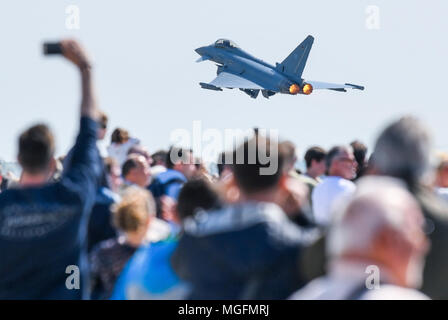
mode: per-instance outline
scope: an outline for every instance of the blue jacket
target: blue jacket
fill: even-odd
[[[0,299],[79,299],[88,297],[88,276],[86,251],[87,225],[90,212],[94,203],[101,166],[98,162],[98,151],[96,145],[97,123],[88,117],[81,118],[80,131],[73,150],[72,166],[63,175],[60,181],[39,187],[30,187],[18,189],[9,189],[0,194]],[[70,281],[79,274],[80,278],[80,289],[67,289],[77,281]],[[75,265],[79,271],[68,268]]]
[[[270,203],[254,202],[234,205],[220,210],[204,213],[199,217],[187,218],[184,222],[184,232],[172,258],[174,269],[181,279],[189,283],[192,287],[189,299],[284,299],[304,284],[303,280],[300,275],[299,264],[301,248],[314,240],[317,236],[316,230],[303,230],[289,220],[282,210],[277,205]]]
[[[130,260],[117,281],[112,295],[111,300],[152,300],[159,299],[170,300],[185,299],[189,291],[189,286],[179,278],[173,269],[171,261],[172,255],[178,244],[175,238],[170,239],[150,244],[140,247]]]
[[[119,196],[114,193],[109,189],[105,187],[100,187],[97,191],[95,202],[91,212],[88,227],[88,251],[90,252],[93,247],[100,242],[117,236],[117,232],[112,223],[112,219],[111,206],[119,201]]]
[[[161,212],[160,201],[161,196],[168,196],[176,200],[177,200],[181,189],[183,185],[187,180],[185,176],[180,172],[176,170],[172,169],[168,169],[164,172],[159,173],[154,180],[148,188],[151,192],[156,202],[157,208],[157,216],[160,217]]]

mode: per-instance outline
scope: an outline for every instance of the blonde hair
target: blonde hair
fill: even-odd
[[[113,216],[113,223],[116,228],[124,232],[135,232],[143,226],[147,224],[150,218],[155,215],[155,204],[152,195],[147,191],[141,188],[135,187],[129,187],[123,195],[122,200],[112,208]]]

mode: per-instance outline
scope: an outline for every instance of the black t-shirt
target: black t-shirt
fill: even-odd
[[[131,246],[122,241],[120,241],[118,237],[100,242],[93,250],[90,255],[91,271],[92,298],[97,299],[108,299],[112,293],[116,281],[128,261],[138,248]]]

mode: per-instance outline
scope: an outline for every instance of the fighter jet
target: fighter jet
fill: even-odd
[[[253,98],[256,98],[261,90],[263,97],[268,98],[277,93],[294,95],[299,94],[310,95],[315,89],[326,89],[345,92],[348,88],[353,89],[364,90],[363,86],[348,83],[342,84],[338,84],[304,80],[302,76],[314,39],[310,34],[282,63],[276,63],[275,67],[247,53],[238,47],[233,41],[225,39],[219,39],[214,44],[198,48],[195,50],[201,57],[196,61],[199,62],[209,60],[217,63],[217,77],[209,83],[200,82],[200,86],[205,89],[221,91],[224,87],[230,89],[238,88]]]

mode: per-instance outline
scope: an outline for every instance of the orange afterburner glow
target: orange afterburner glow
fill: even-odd
[[[302,91],[303,91],[304,94],[307,95],[311,94],[313,90],[313,88],[311,84],[305,84]]]
[[[296,84],[292,84],[289,89],[290,94],[293,94],[294,95],[299,93],[300,91],[300,86]]]

